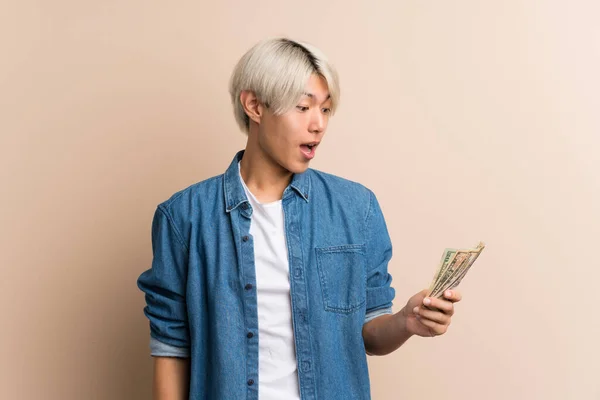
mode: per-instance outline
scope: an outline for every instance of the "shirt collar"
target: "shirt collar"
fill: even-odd
[[[234,157],[231,163],[224,174],[224,191],[226,212],[230,212],[242,204],[248,202],[245,192],[240,179],[238,168],[238,163],[242,158],[245,150],[240,150]],[[293,174],[291,182],[285,190],[282,197],[286,199],[290,192],[295,193],[308,202],[310,193],[310,180],[307,171],[300,174]]]

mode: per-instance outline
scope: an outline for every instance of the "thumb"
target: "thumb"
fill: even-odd
[[[427,296],[429,289],[425,289],[421,291],[412,296],[409,301],[409,305],[412,307],[418,306],[422,306],[423,299]]]

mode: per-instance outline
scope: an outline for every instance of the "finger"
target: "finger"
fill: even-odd
[[[427,295],[428,294],[428,290],[426,289],[424,290],[423,290],[412,297],[412,298],[418,303],[414,305],[420,305],[423,300]]]
[[[409,308],[408,307],[409,310],[415,307],[416,306],[421,306],[424,298],[426,297],[428,292],[427,289],[426,289],[417,293],[410,298],[407,304]]]
[[[431,320],[426,319],[422,318],[419,318],[420,323],[429,328],[430,332],[433,332],[432,336],[445,334],[444,333],[447,331],[448,325],[445,325],[439,324]]]
[[[427,297],[423,300],[423,304],[429,309],[437,309],[448,315],[452,316],[454,312],[454,307],[453,303],[447,300],[436,298]]]
[[[459,291],[453,290],[446,290],[444,293],[444,298],[452,302],[458,302],[462,300],[462,295]]]
[[[441,324],[445,325],[449,325],[450,321],[450,316],[444,313],[438,311],[428,310],[420,307],[416,307],[413,311],[416,315],[419,315],[422,319],[426,319]]]

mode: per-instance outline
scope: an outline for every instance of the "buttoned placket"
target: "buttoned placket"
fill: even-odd
[[[243,201],[232,215],[237,222],[234,232],[234,238],[237,245],[238,263],[240,271],[240,284],[242,295],[244,314],[245,337],[247,342],[246,351],[246,370],[247,400],[258,400],[258,385],[259,363],[257,297],[256,288],[256,274],[254,252],[254,241],[252,235],[249,234],[252,212],[252,208],[247,201]]]
[[[314,374],[309,322],[308,297],[308,292],[304,269],[304,263],[302,251],[301,230],[301,208],[308,205],[305,201],[294,194],[289,186],[284,193],[282,204],[284,212],[284,218],[290,275],[290,283],[293,324],[300,391],[302,400],[312,400],[317,398]]]

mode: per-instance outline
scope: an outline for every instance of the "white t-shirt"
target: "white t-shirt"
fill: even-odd
[[[251,217],[250,233],[253,238],[256,275],[257,305],[259,336],[259,399],[264,400],[300,399],[291,305],[288,257],[284,225],[284,216],[281,199],[270,203],[261,204],[248,189],[240,174],[240,179],[253,210]]]

